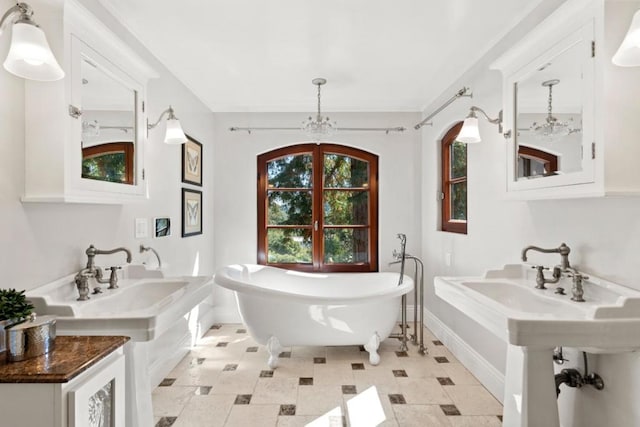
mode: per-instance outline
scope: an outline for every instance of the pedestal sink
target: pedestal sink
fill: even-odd
[[[552,357],[552,351],[557,346],[575,347],[591,353],[612,353],[640,349],[640,292],[593,276],[584,283],[584,302],[575,302],[570,299],[571,279],[561,279],[557,285],[566,288],[567,295],[555,294],[555,286],[551,285],[545,290],[535,289],[535,273],[528,264],[505,265],[502,269],[487,271],[483,277],[435,277],[435,294],[458,309],[508,343],[507,365],[505,378],[504,425],[508,427],[559,427]]]
[[[34,305],[38,314],[52,314],[57,316],[57,335],[125,335],[132,338],[125,346],[126,367],[127,427],[150,426],[153,422],[151,392],[160,382],[187,353],[195,340],[205,333],[213,322],[213,305],[207,301],[213,290],[213,279],[209,276],[197,276],[163,277],[162,272],[137,265],[128,265],[119,271],[118,289],[108,289],[106,284],[102,293],[90,295],[90,300],[77,302],[78,292],[74,281],[75,273],[29,291],[26,296]]]

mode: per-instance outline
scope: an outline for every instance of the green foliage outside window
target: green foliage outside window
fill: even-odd
[[[112,153],[108,153],[82,159],[82,177],[85,178],[119,183],[126,182],[127,178],[126,171],[126,157],[124,152],[116,152]]]
[[[452,184],[451,193],[451,218],[457,220],[467,220],[467,182],[463,182]],[[451,178],[455,178],[466,177],[467,173],[467,144],[456,141],[451,144]]]
[[[312,188],[312,157],[310,153],[291,156],[286,156],[269,162],[267,166],[268,192],[268,225],[300,226],[300,228],[269,228],[267,236],[268,244],[268,263],[312,263],[312,211],[313,207]],[[324,191],[323,202],[324,225],[368,225],[368,163],[345,155],[333,154],[325,154],[323,161]],[[343,263],[366,262],[368,255],[367,229],[331,228],[324,231],[325,263]]]

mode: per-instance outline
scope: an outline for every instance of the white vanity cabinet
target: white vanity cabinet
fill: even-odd
[[[568,0],[491,66],[503,73],[503,101],[506,144],[506,190],[509,198],[530,200],[537,199],[640,195],[640,172],[636,164],[640,158],[640,128],[638,96],[640,92],[640,68],[623,68],[612,65],[611,58],[623,39],[638,4],[633,2],[594,0]]]
[[[15,427],[33,427],[37,426],[58,427],[124,427],[126,415],[125,374],[125,358],[122,345],[129,339],[125,337],[69,337],[57,336],[56,341],[56,349],[48,354],[16,363],[0,363],[0,425]]]
[[[145,105],[147,80],[158,75],[128,45],[117,37],[100,21],[75,0],[58,0],[43,7],[42,19],[55,55],[61,59],[66,74],[63,80],[52,82],[25,81],[25,191],[22,202],[122,203],[147,199],[144,159],[144,149],[147,135]]]

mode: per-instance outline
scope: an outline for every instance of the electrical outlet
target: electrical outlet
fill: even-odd
[[[135,221],[135,238],[140,239],[147,238],[148,236],[148,222],[147,218],[136,218]]]

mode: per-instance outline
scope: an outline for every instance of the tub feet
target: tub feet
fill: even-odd
[[[371,365],[378,365],[380,361],[380,357],[377,351],[379,347],[380,343],[380,338],[376,332],[364,346],[365,350],[369,353],[369,361]]]
[[[266,348],[270,356],[268,360],[268,364],[269,368],[273,369],[277,368],[279,360],[279,356],[283,348],[282,347],[279,341],[275,336],[271,336],[267,342]]]

